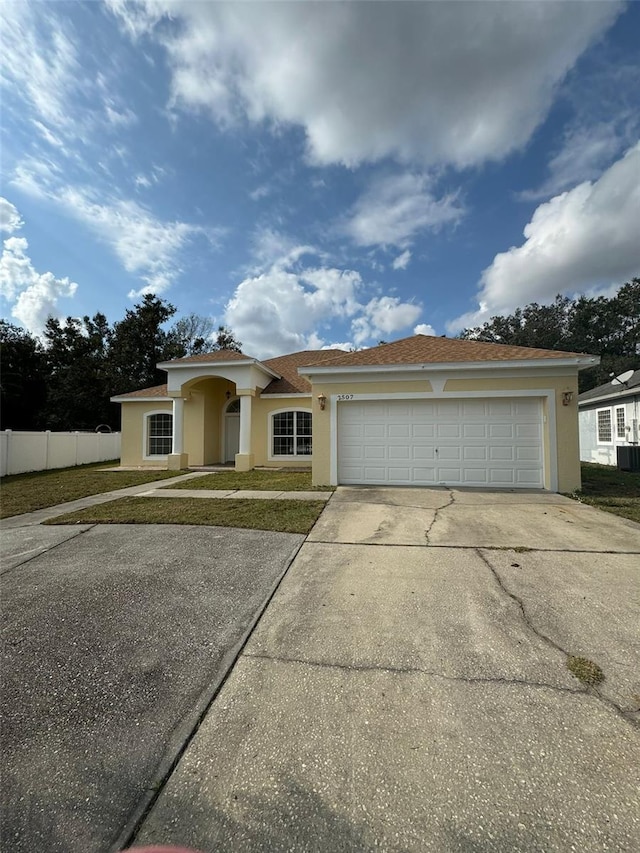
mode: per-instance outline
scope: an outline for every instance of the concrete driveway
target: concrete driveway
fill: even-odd
[[[96,853],[121,846],[172,765],[219,686],[246,635],[304,537],[296,535],[199,527],[141,526],[12,527],[10,519],[2,524],[2,722],[0,729],[2,756],[2,849],[15,853]]]
[[[136,836],[138,843],[185,843],[209,853],[224,851],[495,851],[635,851],[640,849],[640,630],[640,526],[552,494],[440,490],[339,488],[302,547],[199,730]],[[584,657],[600,665],[606,680],[597,688],[585,686],[567,668],[568,655]]]

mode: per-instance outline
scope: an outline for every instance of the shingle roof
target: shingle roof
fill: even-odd
[[[623,384],[613,385],[610,381],[580,394],[578,398],[579,403],[586,402],[597,399],[608,398],[615,399],[624,396],[640,386],[640,369],[638,369],[628,381]]]
[[[342,351],[332,350],[315,351],[307,350],[265,360],[262,363],[280,375],[282,379],[275,379],[261,392],[265,394],[286,393],[311,393],[311,385],[309,381],[298,373],[298,367],[329,363],[338,356],[342,354]]]
[[[147,388],[141,389],[131,392],[115,395],[119,398],[130,398],[134,399],[137,397],[147,398],[148,397],[167,397],[167,384],[160,385]]]
[[[416,335],[390,343],[350,353],[339,350],[305,350],[265,360],[259,362],[282,377],[272,380],[262,394],[310,393],[311,385],[307,378],[298,374],[298,368],[333,365],[339,367],[432,363],[499,362],[518,360],[576,358],[585,354],[543,349],[511,346],[499,344],[420,335]],[[214,362],[253,360],[251,356],[229,350],[222,350],[210,353],[173,360],[169,364],[196,363],[204,364]],[[152,387],[117,396],[133,399],[140,397],[167,397],[167,385]],[[640,371],[636,371],[637,378],[640,385]]]
[[[488,361],[493,362],[520,360],[572,358],[586,355],[578,353],[514,346],[485,342],[473,341],[421,335],[416,335],[390,343],[351,353],[340,352],[332,361],[332,365],[345,367],[356,366],[406,364],[474,362]]]
[[[253,357],[233,350],[219,350],[213,352],[183,357],[184,358],[174,359],[164,363],[173,364],[171,365],[194,363],[227,362],[229,361],[250,360],[255,360]]]

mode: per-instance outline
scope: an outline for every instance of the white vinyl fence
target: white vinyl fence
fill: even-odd
[[[35,432],[6,430],[0,433],[0,476],[72,466],[119,459],[121,433]]]

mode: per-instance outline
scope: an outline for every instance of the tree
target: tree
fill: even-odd
[[[466,339],[600,355],[601,365],[579,372],[579,387],[581,392],[607,382],[611,373],[618,374],[627,369],[637,368],[640,351],[640,279],[635,277],[631,282],[625,283],[612,298],[602,297],[593,298],[582,296],[575,300],[558,295],[552,305],[544,306],[533,303],[506,316],[496,316],[482,326],[464,330],[459,337]]]
[[[81,319],[68,317],[64,323],[50,317],[45,325],[44,336],[46,344],[45,355],[48,367],[47,394],[44,416],[46,427],[53,430],[92,429],[101,423],[117,426],[118,416],[110,401],[111,385],[107,355],[111,339],[111,332],[106,317],[98,312],[93,318],[86,316]]]
[[[221,325],[218,328],[214,347],[213,348],[214,351],[223,350],[229,350],[237,352],[242,352],[242,343],[236,339],[232,330],[225,326]]]
[[[174,335],[163,329],[163,325],[175,314],[176,307],[152,294],[147,294],[143,298],[142,302],[127,310],[124,319],[114,324],[108,355],[110,366],[113,394],[124,393],[141,388],[159,385],[166,381],[166,374],[156,368],[157,363],[179,357],[184,356],[184,348]]]
[[[463,330],[461,338],[520,346],[535,347],[547,349],[563,349],[562,344],[568,334],[569,314],[572,303],[569,298],[558,295],[553,303],[547,306],[534,303],[527,305],[524,309],[518,308],[510,315],[493,317],[481,327]]]
[[[42,346],[39,340],[23,329],[4,320],[0,320],[0,429],[31,430],[42,428],[42,415],[44,407],[47,385],[47,365]]]
[[[192,313],[178,320],[169,331],[169,335],[173,338],[178,348],[183,350],[182,355],[197,355],[211,351],[213,347],[212,340],[215,326],[211,318]]]

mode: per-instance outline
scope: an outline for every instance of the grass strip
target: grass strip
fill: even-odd
[[[323,501],[226,499],[203,500],[195,498],[151,498],[130,497],[119,499],[57,517],[44,523],[53,525],[89,523],[110,524],[167,524],[220,526],[305,534],[309,532],[325,506]]]
[[[312,486],[311,472],[289,471],[284,470],[264,471],[253,470],[248,472],[222,471],[201,476],[186,482],[167,486],[171,488],[204,489],[218,490],[237,489],[272,491],[331,491],[334,487],[316,487]]]
[[[0,492],[0,517],[4,518],[45,508],[77,499],[118,489],[174,477],[185,472],[179,471],[117,471],[103,470],[109,468],[108,462],[40,472],[32,472],[2,477]],[[116,467],[116,462],[110,467]]]
[[[640,474],[621,471],[615,467],[602,465],[594,463],[582,463],[582,489],[568,496],[581,502],[631,520],[640,523]]]

